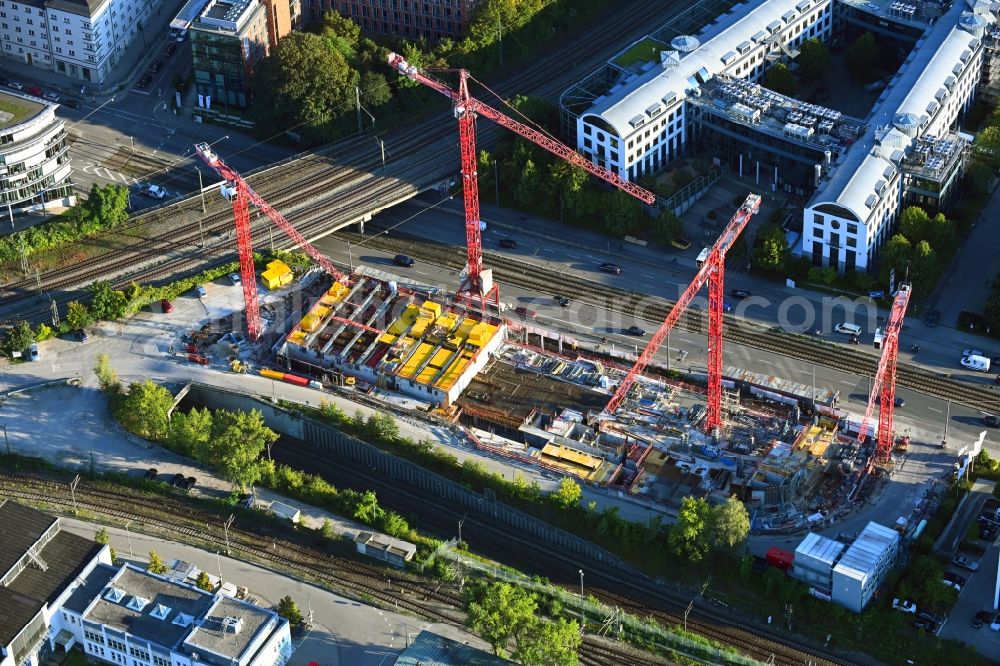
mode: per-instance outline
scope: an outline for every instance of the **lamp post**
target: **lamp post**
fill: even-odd
[[[230,525],[234,522],[235,518],[234,514],[231,514],[228,519],[224,523],[224,530],[225,536],[227,557],[230,553],[230,550],[228,533],[228,529]]]
[[[583,584],[584,576],[584,572],[581,568],[578,572],[580,577],[580,595],[582,599],[584,596],[584,582]]]
[[[130,558],[134,558],[131,539],[130,535],[129,526],[132,521],[129,521],[124,525],[127,537],[127,540],[129,548]]]

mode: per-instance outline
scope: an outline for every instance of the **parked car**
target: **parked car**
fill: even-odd
[[[154,184],[150,184],[141,192],[144,194],[152,198],[159,199],[163,199],[167,194],[166,190],[159,186]]]
[[[167,46],[164,52],[164,57],[171,57],[177,48],[176,43],[171,43],[167,45]]]
[[[406,255],[398,254],[393,259],[393,263],[398,266],[405,267],[412,267],[415,263],[414,259]]]
[[[151,65],[148,70],[150,74],[155,74],[162,68],[163,62],[158,60]]]
[[[160,304],[162,309],[163,313],[169,313],[173,312],[174,308],[171,302],[167,299],[162,299]]]
[[[239,503],[241,507],[249,509],[253,507],[255,500],[255,495],[247,493],[242,495]]]
[[[601,263],[599,268],[601,271],[613,274],[619,274],[622,272],[622,268],[617,264],[610,262]]]
[[[198,298],[205,298],[207,295],[207,291],[203,285],[197,285],[194,290]]]
[[[916,604],[907,600],[902,600],[897,598],[893,600],[892,605],[893,609],[915,614],[917,612],[917,608]]]
[[[988,415],[983,418],[984,425],[991,427],[1000,427],[1000,417],[993,415]]]
[[[979,563],[970,559],[970,558],[963,556],[955,556],[952,561],[953,565],[972,571],[977,571],[979,567]]]
[[[63,101],[63,105],[70,108],[80,110],[81,106],[80,100],[73,98],[67,98]]]
[[[927,316],[924,321],[925,325],[929,327],[933,327],[937,325],[940,321],[941,313],[939,310],[932,310]]]
[[[946,618],[936,614],[928,610],[923,610],[918,613],[918,617],[922,619],[937,625],[943,624]]]
[[[916,629],[925,631],[932,632],[936,630],[936,625],[928,621],[924,620],[916,620],[911,623],[911,626]]]
[[[902,397],[896,396],[893,401],[895,407],[900,408],[905,406],[906,402]],[[876,395],[875,402],[877,405],[880,404],[881,395]]]
[[[689,249],[691,245],[691,241],[685,238],[675,238],[670,241],[670,244],[674,247],[678,249],[684,250]]]
[[[515,249],[519,246],[516,241],[512,239],[504,238],[499,241],[499,247],[507,249]]]
[[[51,102],[59,102],[61,98],[60,95],[54,92],[48,92],[43,95],[43,98]]]
[[[24,85],[16,80],[12,80],[14,81],[10,81],[6,84],[9,88],[20,91],[24,89]]]
[[[972,623],[972,627],[976,629],[980,629],[984,623],[990,622],[992,617],[990,612],[982,610],[976,613],[973,618]]]
[[[29,348],[29,357],[30,361],[40,361],[40,354],[39,349],[37,343],[32,343]]]
[[[569,305],[570,301],[568,298],[557,294],[554,296],[554,300],[562,307],[566,307]]]
[[[233,285],[238,286],[242,285],[241,277],[238,273],[234,273],[229,275],[230,280]]]
[[[646,331],[640,327],[635,325],[631,325],[626,331],[627,334],[635,336],[644,336],[646,333]]]
[[[154,480],[158,474],[158,470],[155,468],[148,468],[144,475],[144,480]]]
[[[727,301],[723,301],[723,303],[722,308],[724,313],[730,313],[732,310],[732,305]]]
[[[85,330],[79,329],[75,331],[76,338],[81,342],[86,342],[89,338]]]
[[[43,97],[43,91],[40,87],[36,86],[30,86],[25,89],[25,92],[31,95],[38,97]]]
[[[152,79],[152,75],[146,73],[137,83],[137,88],[142,89],[146,88]]]
[[[8,86],[10,82],[7,78],[0,76],[0,85],[4,86]]]
[[[954,589],[960,593],[962,589],[962,586],[954,581],[944,579],[940,582],[945,585]]]
[[[1000,631],[1000,614],[998,614],[991,623],[990,628],[995,631]]]
[[[746,290],[738,289],[734,289],[729,292],[731,297],[738,299],[745,299],[751,297],[751,292]]]
[[[944,579],[951,582],[956,583],[961,586],[964,586],[968,580],[966,578],[956,573],[950,572],[946,572],[944,575]]]
[[[181,473],[175,473],[171,479],[170,485],[178,487],[185,481],[185,476]]]
[[[533,319],[537,316],[537,312],[522,306],[515,308],[514,312],[519,316],[523,318],[529,319]]]

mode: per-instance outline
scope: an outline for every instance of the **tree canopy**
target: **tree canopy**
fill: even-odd
[[[275,610],[281,616],[288,620],[291,626],[295,626],[302,622],[303,618],[302,614],[294,600],[289,594],[280,599]]]
[[[781,94],[790,96],[794,95],[797,87],[797,80],[795,76],[787,66],[782,63],[776,63],[768,68],[765,73],[763,79],[763,85],[769,89]]]
[[[755,268],[771,271],[776,271],[781,269],[790,255],[784,231],[779,225],[772,225],[768,230],[762,231],[751,254],[751,263]]]
[[[879,75],[879,70],[874,65],[880,61],[880,49],[872,33],[866,31],[847,47],[844,54],[845,62],[853,77],[859,81],[864,82],[874,81]]]
[[[279,435],[265,425],[262,413],[258,410],[252,410],[248,412],[219,410],[214,415],[212,422],[212,435],[206,444],[207,448],[204,458],[221,470],[225,477],[241,489],[245,488],[258,482],[261,473],[259,461],[265,449],[277,440]]]
[[[797,58],[801,79],[814,80],[821,78],[825,73],[830,63],[830,54],[825,44],[818,39],[813,38],[804,41],[800,46],[800,52]]]
[[[526,631],[534,622],[537,603],[533,594],[525,589],[503,582],[486,585],[474,601],[469,603],[468,614],[470,627],[492,646],[496,654],[503,655],[511,638],[526,637]]]
[[[126,429],[142,437],[155,441],[162,441],[167,435],[169,430],[168,413],[173,404],[173,395],[166,389],[148,379],[143,382],[130,384],[128,393],[117,407],[119,420]]]
[[[558,489],[551,494],[553,501],[559,506],[565,508],[575,507],[579,505],[582,494],[582,487],[572,479],[568,477],[564,477],[560,482]]]
[[[14,352],[24,352],[35,340],[35,333],[28,322],[24,321],[19,321],[5,331],[3,346],[5,352],[11,354]]]

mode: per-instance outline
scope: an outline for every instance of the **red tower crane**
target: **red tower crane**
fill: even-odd
[[[710,432],[721,425],[721,405],[722,391],[721,384],[724,288],[724,266],[726,254],[752,217],[759,209],[761,199],[759,195],[750,194],[734,215],[704,261],[695,277],[677,301],[658,330],[617,389],[603,412],[608,415],[613,414],[625,399],[637,378],[644,370],[674,325],[703,286],[708,282],[709,292],[709,313],[707,380],[707,399],[706,430]]]
[[[283,216],[254,191],[238,173],[221,160],[207,143],[198,143],[195,148],[201,158],[236,190],[232,198],[240,266],[240,273],[244,294],[246,317],[249,338],[254,341],[259,338],[262,328],[257,297],[257,288],[253,254],[249,206],[252,204],[261,210],[319,265],[337,280],[346,280],[345,276],[321,253],[308,242]]]
[[[882,342],[882,352],[873,382],[865,414],[859,427],[858,440],[860,444],[868,434],[868,426],[877,403],[879,412],[876,453],[871,462],[888,462],[893,448],[893,420],[895,404],[895,386],[899,336],[911,293],[911,285],[903,282],[895,295]]]
[[[594,164],[568,146],[541,132],[516,121],[470,95],[468,88],[469,72],[460,68],[458,91],[454,90],[411,65],[401,55],[389,53],[388,64],[405,76],[430,88],[449,98],[453,102],[455,116],[458,121],[467,244],[467,261],[466,280],[459,292],[474,295],[484,304],[492,298],[499,303],[499,293],[496,285],[483,285],[482,269],[481,223],[478,192],[477,157],[475,138],[475,120],[477,113],[533,142],[564,160],[589,172],[648,204],[655,204],[656,195],[624,179],[613,172]]]

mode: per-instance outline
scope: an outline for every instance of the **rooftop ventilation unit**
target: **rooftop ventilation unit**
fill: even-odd
[[[694,51],[700,46],[700,42],[697,37],[689,35],[681,35],[672,39],[670,43],[673,48],[682,53],[689,53]]]
[[[920,121],[918,117],[911,113],[898,113],[893,116],[892,123],[899,131],[911,137],[915,137],[919,131],[920,125]]]
[[[241,617],[226,616],[222,621],[222,625],[224,633],[239,634],[242,629],[243,622]]]

